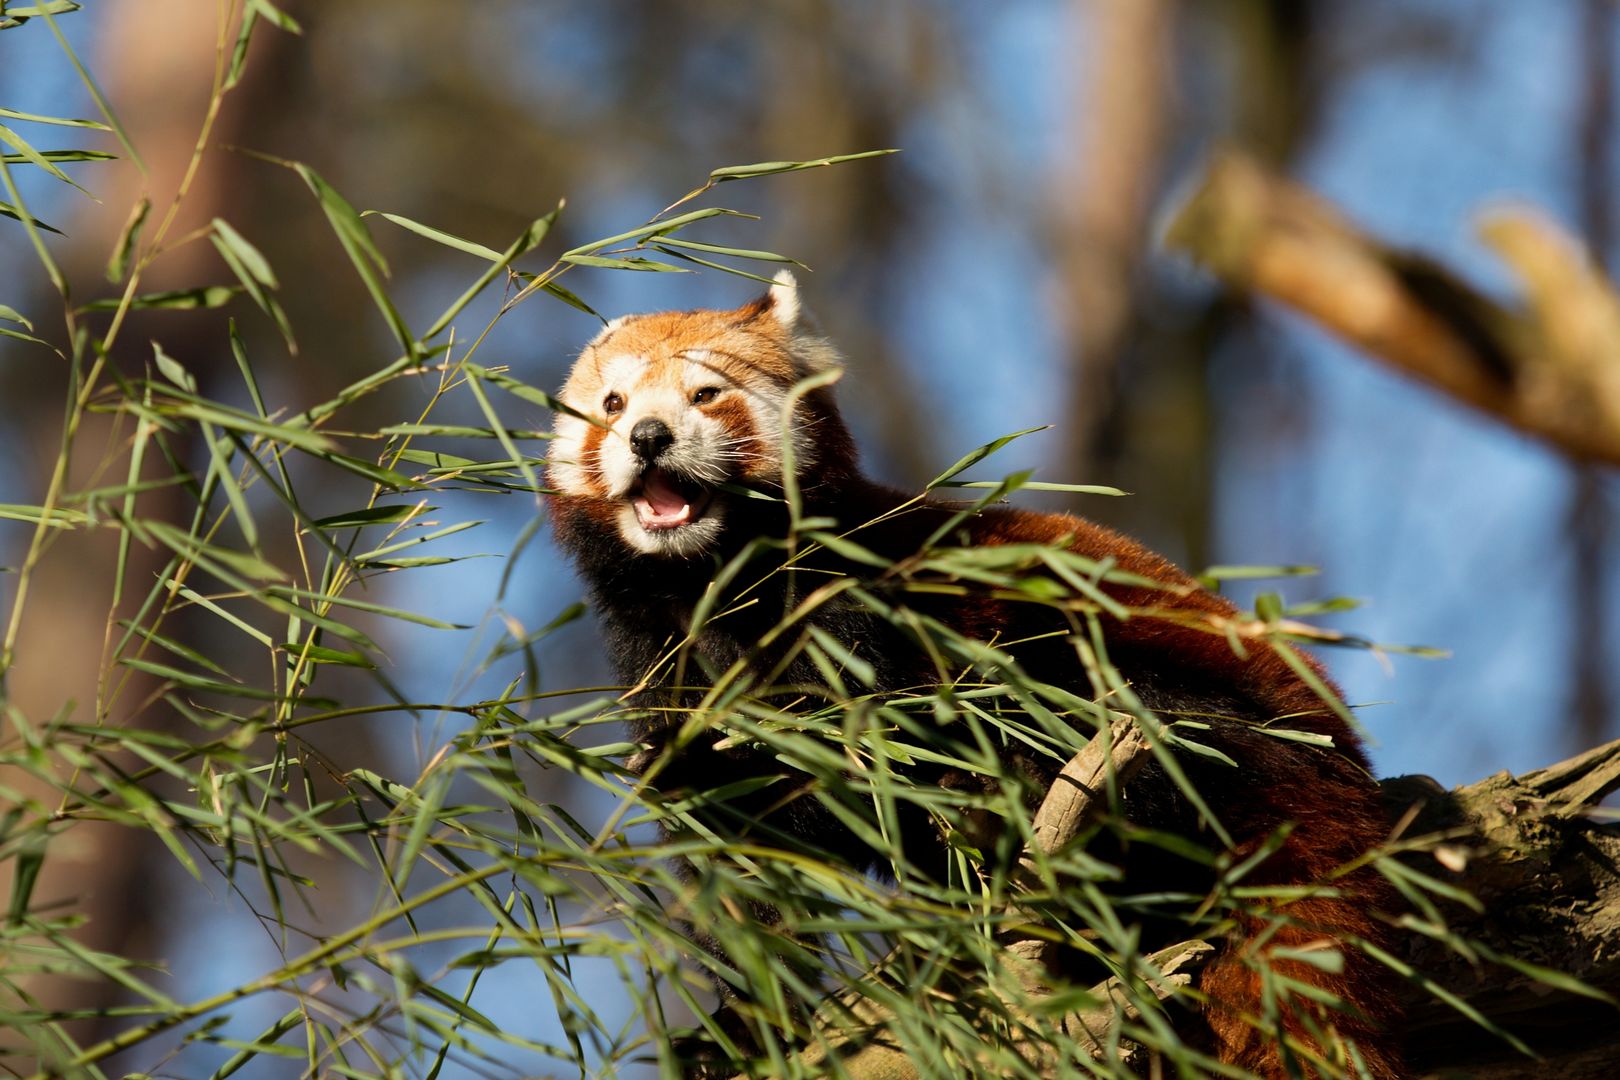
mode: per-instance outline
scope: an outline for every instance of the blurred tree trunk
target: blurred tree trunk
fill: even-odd
[[[1074,0],[1067,19],[1076,55],[1087,59],[1071,69],[1079,73],[1067,113],[1075,124],[1051,189],[1051,234],[1055,242],[1053,300],[1068,362],[1069,398],[1055,467],[1060,479],[1096,482],[1111,474],[1104,449],[1105,431],[1123,409],[1121,365],[1140,303],[1140,263],[1147,239],[1147,218],[1161,181],[1167,144],[1171,137],[1171,95],[1174,82],[1175,0]]]
[[[1290,0],[1223,0],[1218,4],[1184,8],[1172,0],[1074,0],[1074,21],[1090,62],[1072,113],[1083,122],[1052,191],[1055,306],[1069,361],[1067,439],[1054,466],[1063,478],[1113,483],[1143,495],[1086,507],[1192,566],[1210,560],[1211,485],[1217,451],[1207,364],[1223,342],[1248,332],[1248,308],[1229,296],[1192,302],[1173,296],[1144,269],[1153,208],[1189,129],[1214,128],[1271,163],[1287,163],[1312,130],[1321,94],[1321,74],[1313,70],[1311,5]],[[1192,54],[1177,48],[1178,28],[1201,19],[1229,56],[1219,62],[1219,47]],[[1221,101],[1196,105],[1218,113],[1194,123],[1177,115],[1194,112],[1196,103],[1178,101],[1177,89],[1213,82],[1221,85]]]
[[[139,5],[117,5],[102,14],[94,71],[150,170],[144,177],[129,159],[106,163],[93,179],[99,202],[71,221],[72,244],[61,256],[77,304],[110,290],[101,275],[129,210],[143,194],[153,202],[144,235],[150,237],[179,190],[208,106],[219,32],[212,4],[202,8],[191,0],[150,0]],[[6,684],[11,704],[37,723],[70,706],[74,722],[89,722],[97,706],[117,545],[105,529],[61,532],[37,567],[31,602],[25,611],[18,660]],[[176,875],[172,858],[150,832],[79,820],[68,837],[52,847],[33,891],[36,910],[55,904],[86,916],[77,938],[90,948],[132,958],[164,954],[161,934],[183,924],[153,916],[174,904],[165,892]],[[253,174],[267,167],[217,147],[252,141],[247,125],[274,109],[292,51],[261,23],[247,77],[228,100],[173,227],[170,240],[212,219],[256,206]],[[161,313],[131,311],[112,350],[113,362],[133,375],[149,364],[154,335],[205,384],[232,369],[222,315],[191,310],[169,323]],[[108,476],[124,476],[129,425],[95,414],[85,417],[75,444],[68,491],[84,485],[96,468],[112,462]],[[216,282],[226,273],[210,244],[195,241],[165,253],[142,277],[143,293]],[[60,437],[62,384],[41,379],[9,391],[34,403],[12,409],[21,422],[33,417],[32,446],[55,449]],[[112,1004],[121,992],[110,982],[41,978],[24,989],[54,1008],[92,1010]],[[147,692],[136,680],[107,709],[101,723],[163,728],[179,721],[161,702],[134,709]],[[131,614],[162,567],[167,553],[132,544],[126,577],[125,616]],[[141,517],[179,522],[190,510],[175,487],[142,494],[136,511]],[[82,1040],[102,1039],[114,1027],[87,1020],[69,1033]],[[183,616],[164,632],[185,639],[187,628]],[[106,316],[95,316],[92,328],[104,332]],[[10,883],[0,879],[0,896],[9,893]],[[194,447],[176,447],[195,461]]]
[[[1615,513],[1605,472],[1592,463],[1575,463],[1568,521],[1571,542],[1570,605],[1572,624],[1571,676],[1573,689],[1570,744],[1577,747],[1594,745],[1614,729],[1612,669],[1616,654],[1609,625]],[[1583,18],[1578,21],[1583,58],[1581,123],[1577,131],[1582,231],[1595,261],[1612,272],[1614,237],[1615,72],[1616,20],[1613,0],[1585,0]]]

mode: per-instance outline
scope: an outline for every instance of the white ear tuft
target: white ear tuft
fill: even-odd
[[[587,348],[598,344],[627,321],[628,316],[620,316],[607,321],[604,325],[586,344]]]
[[[784,268],[777,271],[773,278],[774,283],[769,290],[770,312],[785,329],[791,331],[797,328],[801,313],[801,307],[796,279],[790,270]]]

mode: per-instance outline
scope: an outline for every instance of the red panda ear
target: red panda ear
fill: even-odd
[[[799,327],[801,308],[797,282],[791,271],[783,267],[774,276],[773,283],[764,298],[764,312],[768,312],[790,334]]]
[[[797,283],[792,273],[784,268],[777,272],[768,291],[736,311],[737,324],[747,323],[762,317],[768,317],[778,324],[790,337],[800,330],[803,313],[799,302]]]

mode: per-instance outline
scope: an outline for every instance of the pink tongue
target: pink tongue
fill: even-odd
[[[665,481],[659,471],[653,470],[644,477],[641,498],[637,500],[643,521],[650,524],[671,525],[683,523],[690,517],[691,509],[688,500]]]

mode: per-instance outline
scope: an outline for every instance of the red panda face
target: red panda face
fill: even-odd
[[[560,399],[589,420],[558,412],[550,452],[549,481],[561,494],[613,503],[620,535],[638,553],[688,558],[709,551],[724,531],[730,494],[719,489],[722,484],[781,487],[784,439],[791,439],[800,470],[815,459],[800,416],[783,414],[796,381],[839,362],[829,344],[799,330],[797,291],[792,276],[783,270],[767,295],[737,310],[660,313],[625,317],[611,322],[581,352]]]

